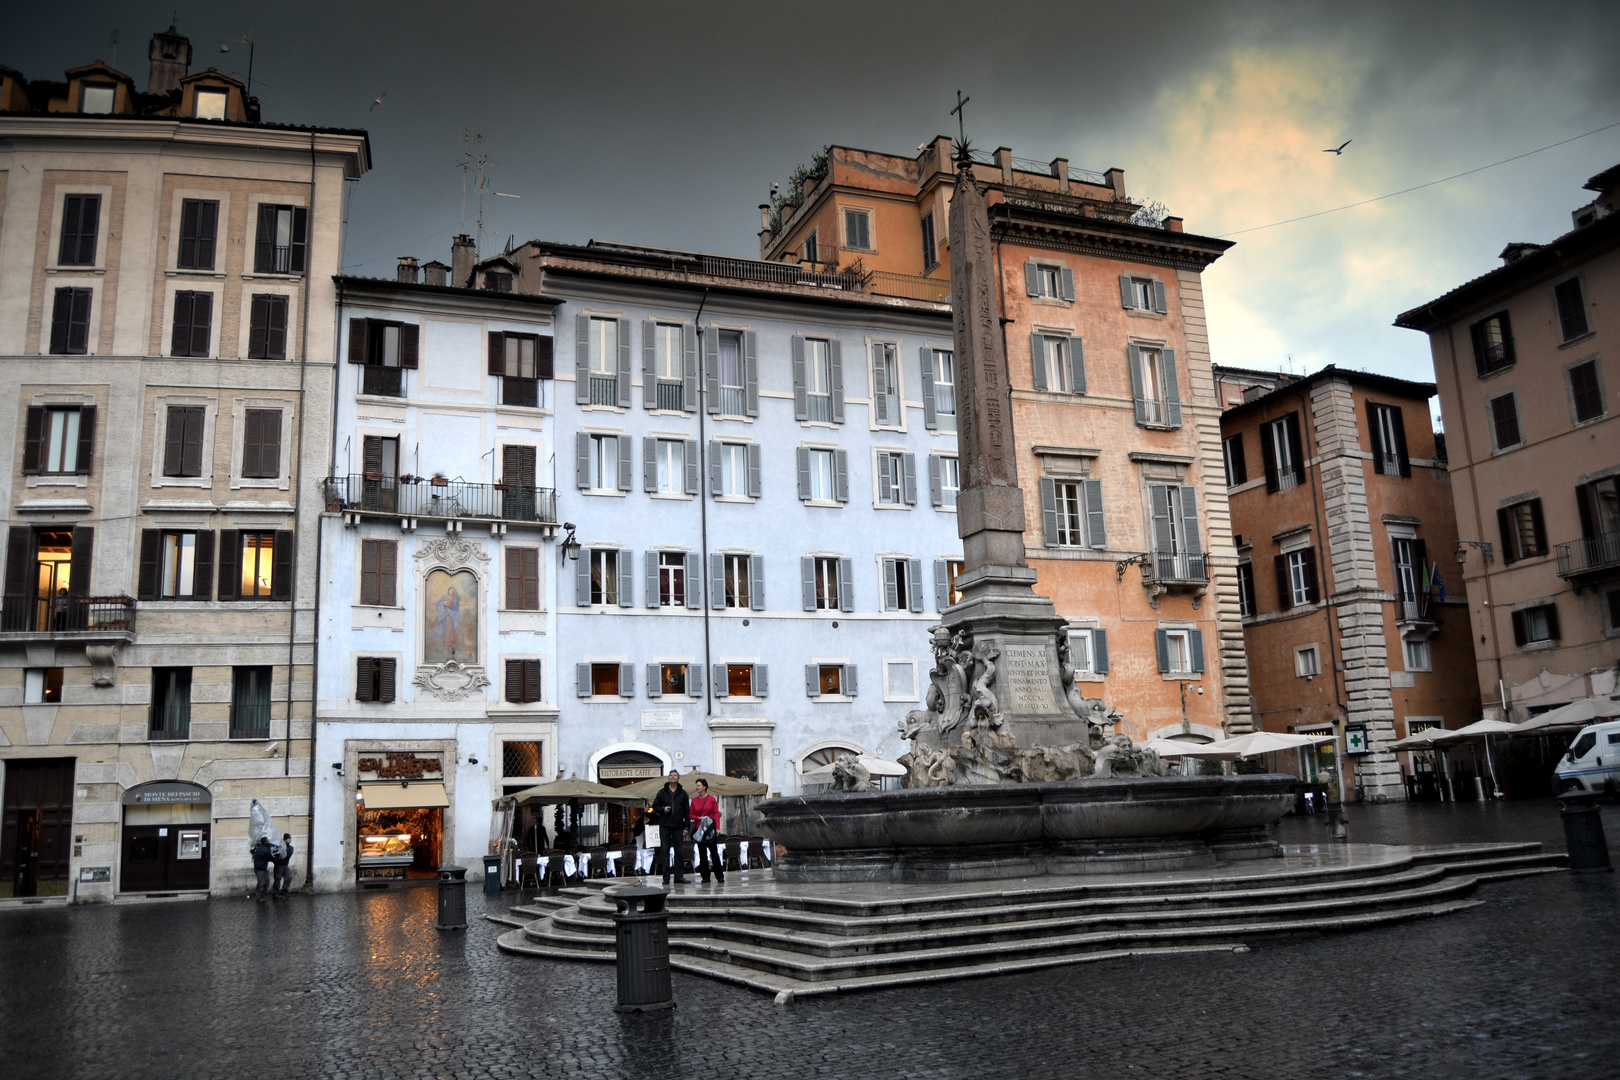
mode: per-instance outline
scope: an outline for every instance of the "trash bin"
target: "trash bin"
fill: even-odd
[[[465,867],[447,864],[438,870],[438,907],[436,928],[440,930],[465,929],[467,924],[466,917],[465,876],[467,871]]]
[[[667,889],[637,885],[612,888],[606,892],[618,906],[614,914],[617,967],[618,1012],[661,1010],[674,1007],[669,967]]]
[[[1567,843],[1570,871],[1577,872],[1613,871],[1611,864],[1599,809],[1593,795],[1566,795],[1560,798],[1561,816]]]
[[[501,893],[501,869],[502,857],[498,855],[483,855],[484,869],[483,890],[486,895],[495,895]]]

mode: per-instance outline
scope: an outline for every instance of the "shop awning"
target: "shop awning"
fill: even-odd
[[[393,809],[446,808],[450,805],[443,782],[412,781],[408,786],[395,783],[366,783],[359,788],[366,810]]]

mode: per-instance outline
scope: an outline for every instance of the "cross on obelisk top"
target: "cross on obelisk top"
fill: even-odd
[[[959,142],[965,144],[965,119],[964,106],[972,99],[963,96],[962,92],[957,90],[957,106],[949,111],[953,115],[957,115],[959,122]]]

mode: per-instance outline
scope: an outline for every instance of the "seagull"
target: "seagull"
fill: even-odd
[[[370,105],[368,111],[374,111],[379,105],[383,104],[383,99],[387,96],[386,92],[382,92]]]
[[[1338,155],[1342,155],[1344,148],[1348,146],[1352,140],[1347,140],[1337,148],[1331,148],[1323,150],[1322,152],[1331,153]]]

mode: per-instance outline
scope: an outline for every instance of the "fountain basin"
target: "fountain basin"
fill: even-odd
[[[777,879],[792,882],[884,881],[943,882],[1043,875],[1151,871],[1208,867],[1222,860],[1275,857],[1281,850],[1263,831],[1291,808],[1296,777],[1278,774],[1236,776],[1090,779],[1040,783],[977,785],[779,798],[758,804],[762,833],[784,849],[774,865]]]

